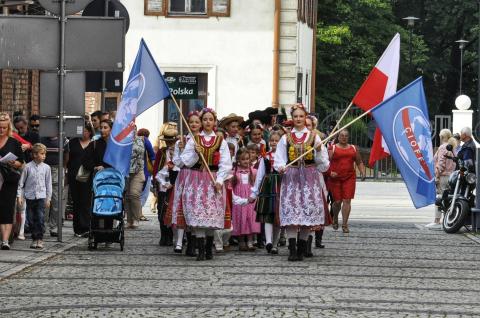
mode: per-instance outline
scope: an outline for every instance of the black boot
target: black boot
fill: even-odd
[[[159,243],[160,246],[167,246],[167,231],[166,233],[167,227],[165,225],[161,224],[160,225],[160,231],[161,237]]]
[[[167,236],[166,241],[167,239],[166,244],[168,246],[173,246],[173,232],[172,228],[170,228],[166,226],[165,225],[166,229]]]
[[[288,261],[296,261],[298,260],[297,255],[297,241],[295,238],[291,238],[287,241],[289,241],[289,245],[288,247],[290,252],[289,254]]]
[[[205,258],[206,260],[210,260],[213,259],[213,254],[212,250],[213,246],[213,240],[214,240],[213,236],[207,236],[206,239],[205,254]]]
[[[303,261],[304,257],[304,256],[306,252],[307,241],[299,239],[297,242],[297,260],[299,261]]]
[[[316,248],[325,248],[325,247],[322,243],[323,234],[324,230],[320,230],[315,232],[315,244]]]
[[[205,259],[205,238],[198,238],[197,237],[196,242],[198,248],[197,261],[204,261]]]
[[[312,252],[312,248],[313,236],[311,235],[310,234],[306,243],[306,248],[304,256],[307,258],[313,257],[314,256]]]
[[[191,232],[187,232],[186,234],[187,240],[186,255],[189,256],[196,256],[195,249],[195,237]]]

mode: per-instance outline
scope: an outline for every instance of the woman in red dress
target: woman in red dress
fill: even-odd
[[[354,197],[356,181],[356,173],[354,164],[356,164],[360,172],[363,181],[365,177],[365,167],[362,161],[360,154],[355,146],[348,143],[349,138],[349,134],[348,130],[342,130],[338,136],[338,142],[329,149],[330,167],[329,171],[328,186],[334,201],[332,208],[333,214],[333,229],[338,230],[338,215],[341,208],[342,214],[342,227],[343,233],[349,233],[348,220],[351,209],[351,201]]]

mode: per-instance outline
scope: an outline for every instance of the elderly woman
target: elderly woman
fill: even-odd
[[[2,183],[0,187],[0,227],[2,239],[1,248],[3,250],[10,250],[9,239],[12,229],[13,221],[15,210],[15,199],[16,199],[18,183],[20,178],[19,169],[23,166],[24,158],[20,142],[11,137],[12,133],[11,121],[10,116],[6,113],[0,113],[0,158],[5,156],[10,153],[17,157],[17,158],[1,164]]]
[[[447,150],[447,145],[451,144],[454,150],[456,147],[456,139],[452,137],[452,132],[448,129],[442,129],[439,134],[441,144],[438,149],[434,156],[434,162],[435,176],[436,188],[437,194],[442,194],[444,190],[448,188],[448,180],[449,176],[455,169],[456,165],[454,161],[444,157],[445,155],[450,156],[455,156],[452,152]],[[440,218],[441,220],[441,212],[436,206],[434,222],[425,226],[430,229],[441,229]]]

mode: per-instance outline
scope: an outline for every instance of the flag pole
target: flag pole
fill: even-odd
[[[358,117],[351,121],[347,124],[336,131],[330,134],[328,137],[321,141],[321,144],[324,145],[340,132],[350,126],[354,123],[367,115],[371,113],[371,110],[368,110]],[[309,153],[313,151],[316,148],[311,148],[311,149],[307,151],[297,158],[291,162],[286,165],[285,168],[287,168],[301,159]]]
[[[349,105],[344,112],[330,133],[331,134],[335,132],[343,119],[348,112],[352,106],[353,105],[353,101],[351,101]]]
[[[187,121],[184,116],[174,96],[175,95],[170,95],[180,114],[182,120],[187,128],[189,132],[192,136],[192,140],[194,141],[195,145],[198,145],[194,137],[194,135],[189,126]],[[216,181],[210,169],[204,156],[203,157],[203,153],[198,153],[198,154],[202,161],[209,174],[214,185],[216,184]]]

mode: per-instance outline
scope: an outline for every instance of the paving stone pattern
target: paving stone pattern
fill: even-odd
[[[142,223],[141,229],[127,231],[126,250],[121,253],[117,245],[91,252],[87,250],[86,241],[81,239],[79,245],[6,279],[0,281],[0,317],[269,317],[480,317],[480,246],[462,234],[452,235],[419,229],[413,223],[356,221],[351,224],[351,232],[348,236],[328,229],[325,235],[325,250],[315,249],[315,258],[300,262],[286,262],[287,248],[281,248],[278,256],[267,255],[265,251],[243,252],[234,251],[216,256],[213,261],[197,262],[193,259],[173,253],[172,248],[159,247],[157,224],[153,222]]]

